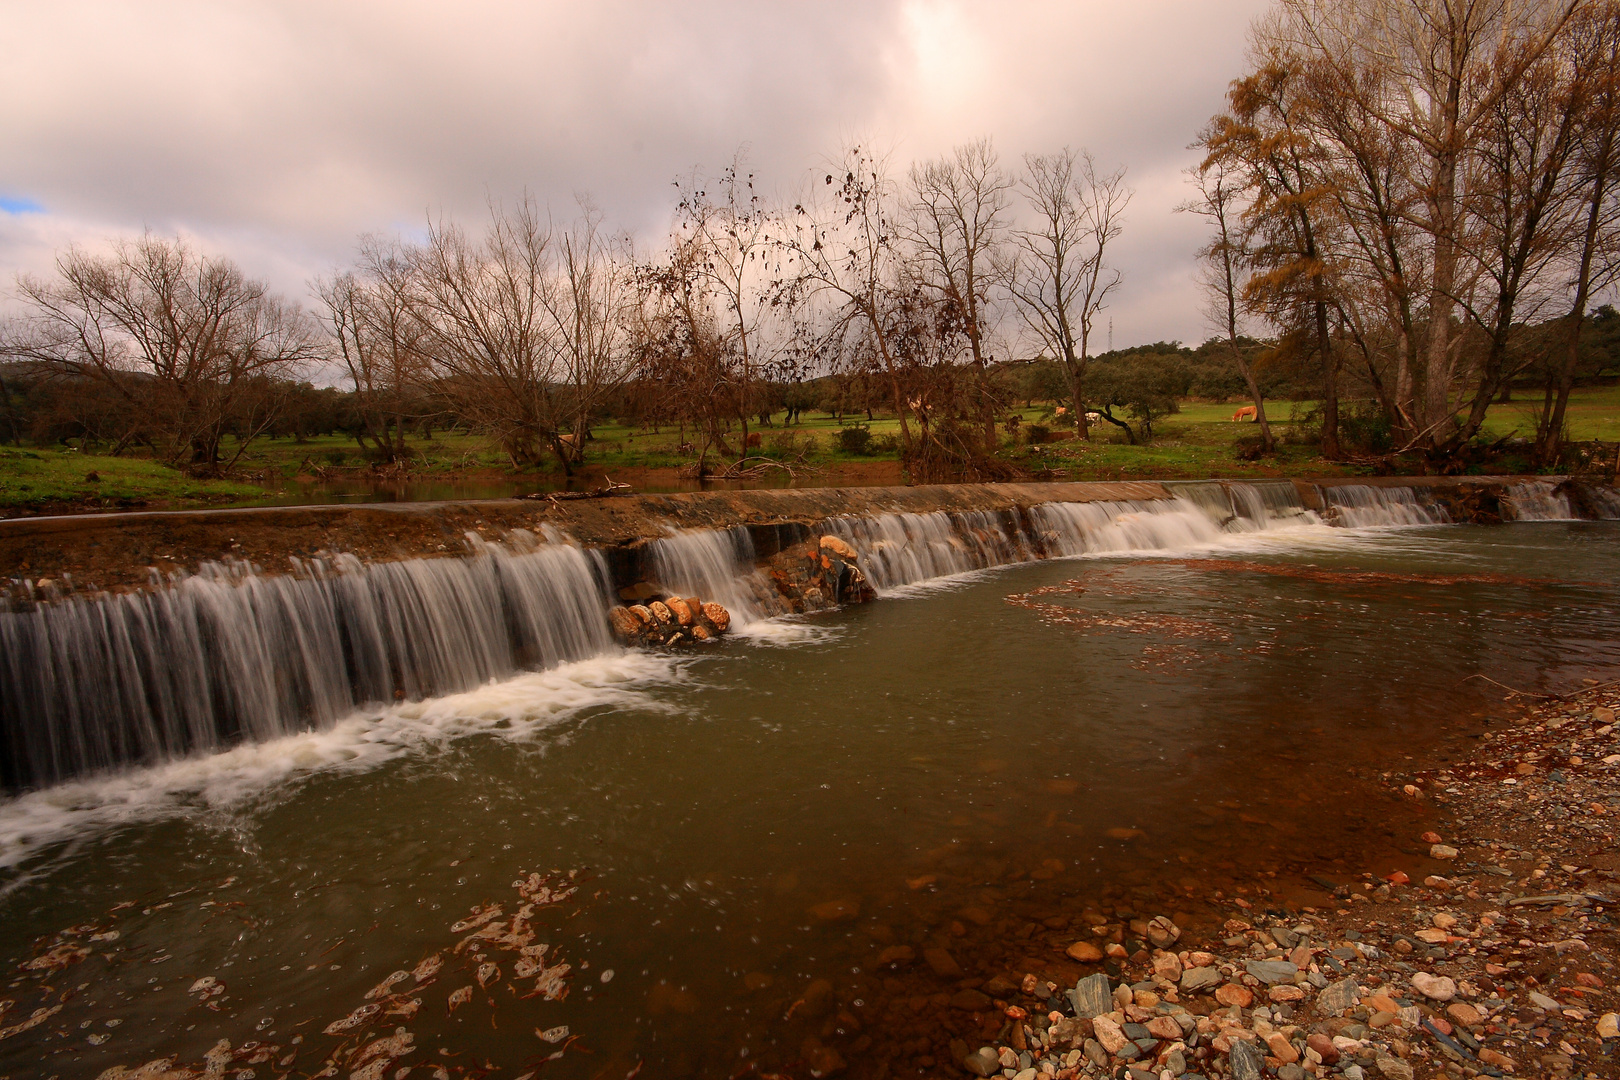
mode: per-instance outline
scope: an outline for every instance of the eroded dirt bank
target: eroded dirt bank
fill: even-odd
[[[584,545],[624,553],[672,528],[749,528],[762,558],[801,538],[805,528],[830,516],[947,511],[1012,512],[1042,503],[1167,499],[1173,488],[1155,481],[716,491],[574,500],[520,499],[127,513],[0,520],[0,574],[15,578],[69,580],[79,587],[115,588],[146,583],[152,572],[191,571],[206,560],[238,559],[274,573],[289,568],[289,560],[345,551],[366,561],[462,554],[470,533],[494,540],[512,530],[560,529]],[[1560,478],[1334,478],[1293,482],[1307,508],[1322,508],[1321,488],[1346,484],[1422,488],[1458,521],[1493,522],[1502,519],[1501,499],[1511,484],[1527,479],[1560,482]],[[633,566],[617,576],[635,579]]]

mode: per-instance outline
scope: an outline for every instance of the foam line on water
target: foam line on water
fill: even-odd
[[[179,816],[213,816],[271,797],[303,778],[322,772],[369,770],[408,753],[429,752],[466,736],[482,734],[516,741],[532,739],[581,714],[598,709],[665,708],[651,691],[683,680],[686,661],[663,653],[617,652],[488,683],[466,691],[343,718],[323,729],[242,745],[159,764],[71,780],[46,789],[0,800],[0,870],[12,870],[42,850],[85,836]]]

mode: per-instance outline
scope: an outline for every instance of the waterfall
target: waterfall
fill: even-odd
[[[859,518],[841,517],[827,520],[824,531],[837,535],[860,551],[863,572],[878,590],[1035,558],[1014,517],[985,512],[938,512],[922,514],[906,513]]]
[[[824,531],[838,535],[859,550],[864,573],[880,592],[954,574],[1052,556],[1073,556],[1091,553],[1187,549],[1213,543],[1230,534],[1254,532],[1321,520],[1302,505],[1292,484],[1222,484],[1217,482],[1177,485],[1177,498],[1156,500],[1041,504],[1019,513],[943,512],[832,518],[823,524]]]
[[[294,563],[294,573],[270,576],[242,563],[213,564],[134,593],[32,597],[0,612],[0,789],[39,788],[85,772],[164,760],[323,727],[370,704],[448,694],[527,670],[537,670],[613,651],[606,616],[613,584],[606,558],[548,530],[542,539],[521,531],[494,545],[471,536],[468,556],[366,564],[349,555]],[[839,516],[820,524],[858,549],[865,574],[879,592],[970,571],[1049,557],[1198,548],[1237,536],[1301,525],[1426,525],[1448,521],[1444,511],[1409,489],[1349,485],[1319,488],[1327,513],[1320,517],[1304,507],[1292,482],[1177,482],[1169,499],[1040,504],[1026,509]],[[788,612],[789,606],[759,563],[749,528],[670,530],[645,546],[647,577],[662,591],[720,602],[743,627]],[[1573,516],[1548,485],[1525,484],[1508,495],[1521,517]],[[1620,496],[1597,487],[1592,497],[1613,516],[1620,516]]]
[[[486,544],[474,537],[471,556],[364,564],[350,555],[298,564],[294,575],[264,575],[245,565],[206,564],[199,573],[148,592],[70,598],[26,611],[0,611],[0,786],[10,789],[43,786],[74,775],[129,763],[147,763],[320,727],[365,704],[448,693],[527,668],[548,667],[612,648],[605,619],[607,572],[603,556],[549,536],[547,544],[518,532],[502,544]]]
[[[648,545],[649,577],[671,594],[717,602],[727,609],[738,627],[787,612],[781,597],[755,563],[756,553],[749,529],[739,526],[726,530],[675,530]]]
[[[1450,518],[1444,508],[1435,503],[1422,500],[1412,487],[1376,487],[1365,485],[1346,484],[1318,487],[1331,522],[1349,528],[1426,525],[1450,523]]]
[[[1597,516],[1601,520],[1620,520],[1620,493],[1613,488],[1594,483],[1585,487]]]
[[[1260,532],[1288,524],[1317,524],[1321,518],[1304,506],[1292,480],[1248,482],[1194,481],[1168,481],[1163,485],[1177,496],[1195,504],[1223,529],[1230,532]]]
[[[1510,486],[1502,501],[1504,516],[1521,521],[1540,521],[1573,520],[1577,517],[1567,496],[1557,490],[1554,484],[1544,481],[1531,481]]]

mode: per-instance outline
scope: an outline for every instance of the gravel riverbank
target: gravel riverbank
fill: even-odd
[[[980,980],[964,976],[927,999],[954,1033],[947,1054],[923,1052],[907,1060],[885,1054],[876,1075],[998,1075],[1015,1080],[1112,1076],[1124,1080],[1333,1076],[1395,1080],[1443,1076],[1620,1077],[1620,969],[1615,906],[1620,897],[1620,854],[1614,828],[1620,811],[1620,690],[1598,686],[1563,699],[1528,699],[1518,720],[1480,735],[1476,751],[1444,767],[1383,779],[1433,821],[1432,829],[1412,838],[1404,867],[1370,867],[1356,880],[1314,877],[1299,890],[1269,879],[1244,895],[1207,897],[1185,931],[1170,913],[1121,907],[1069,921],[1073,942],[1050,964]],[[832,1045],[810,1037],[800,1062],[809,1075],[874,1074],[875,1058],[852,1055],[848,1064]],[[890,994],[885,1018],[896,1027],[911,1026],[916,998]],[[924,954],[936,980],[950,976],[953,959]],[[890,967],[912,960],[905,948],[891,955]],[[881,1020],[867,1043],[883,1047]]]

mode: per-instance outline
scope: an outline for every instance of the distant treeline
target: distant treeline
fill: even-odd
[[[258,423],[254,412],[226,419],[220,433],[234,444],[260,436],[299,440],[337,434],[354,440],[363,455],[378,462],[391,460],[406,436],[425,438],[436,432],[471,432],[476,429],[457,414],[454,397],[425,386],[397,400],[398,409],[383,440],[364,395],[352,389],[265,377],[257,391],[276,403],[269,423]],[[1090,366],[1093,399],[1131,424],[1139,435],[1150,435],[1153,421],[1177,411],[1180,402],[1221,402],[1245,399],[1248,390],[1225,342],[1213,340],[1196,347],[1165,341],[1103,353]],[[129,398],[102,382],[12,362],[0,364],[0,442],[40,446],[69,445],[88,450],[152,449],[150,442],[129,438]],[[758,426],[794,425],[812,412],[854,422],[893,416],[884,385],[868,372],[846,371],[793,382],[760,379],[750,398]],[[993,364],[988,374],[999,412],[1068,404],[1071,390],[1062,364],[1040,356],[1029,361]],[[660,380],[633,377],[602,401],[589,423],[617,423],[647,430],[671,429],[694,423],[671,406]],[[1242,341],[1267,400],[1309,400],[1317,390],[1316,373],[1275,342]],[[1606,304],[1585,319],[1577,383],[1611,385],[1620,380],[1620,313]],[[1528,371],[1515,380],[1510,392],[1534,397],[1545,393],[1555,374],[1545,369]],[[1347,378],[1345,391],[1352,400],[1368,398],[1367,388]],[[1555,325],[1523,330],[1527,335],[1556,333]],[[723,435],[738,428],[741,416],[722,426]]]
[[[913,479],[996,477],[1005,413],[1015,401],[1059,400],[1082,438],[1095,420],[1135,442],[1182,397],[1247,398],[1256,405],[1260,453],[1272,449],[1266,398],[1313,399],[1324,457],[1411,452],[1452,468],[1479,439],[1491,404],[1535,386],[1535,454],[1544,466],[1559,459],[1570,392],[1580,378],[1612,371],[1613,309],[1598,307],[1620,277],[1620,0],[1463,4],[1448,0],[1280,0],[1251,30],[1250,68],[1231,84],[1225,107],[1200,132],[1187,209],[1209,225],[1200,261],[1212,341],[1100,352],[1101,318],[1122,282],[1112,262],[1132,196],[1123,168],[1099,167],[1083,149],[1030,154],[1006,168],[987,138],[899,172],[864,146],[849,145],[789,203],[764,202],[745,164],[680,183],[668,241],[647,251],[610,232],[587,200],[565,221],[529,200],[493,205],[479,230],[435,218],[420,241],[364,237],[352,263],[311,284],[313,312],[273,294],[230,261],[154,235],[59,255],[53,275],[18,279],[19,316],[0,326],[0,359],[8,360],[0,438],[87,438],[120,453],[135,447],[197,473],[227,471],[255,437],[345,429],[385,460],[406,455],[409,430],[450,423],[488,437],[520,468],[552,459],[571,470],[593,424],[606,417],[687,428],[697,454],[744,455],[749,425],[782,410],[878,411],[897,420],[899,451]],[[319,367],[346,374],[346,394],[306,385]]]

